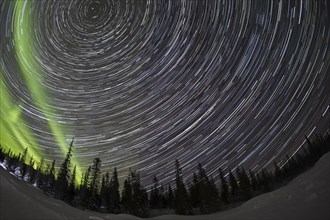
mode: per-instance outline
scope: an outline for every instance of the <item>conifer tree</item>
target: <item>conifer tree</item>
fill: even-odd
[[[111,212],[111,207],[110,209],[111,202],[110,185],[110,179],[109,172],[105,172],[107,173],[104,176],[104,186],[102,191],[101,192],[102,197],[104,201],[104,203],[106,207],[108,212]]]
[[[83,207],[87,207],[90,202],[90,200],[91,194],[89,189],[90,179],[91,166],[89,166],[87,170],[85,172],[82,179],[82,183],[80,187],[80,194],[81,204]]]
[[[207,214],[217,210],[219,206],[219,198],[218,191],[215,186],[213,178],[210,180],[207,175],[205,169],[203,169],[201,164],[199,162],[198,167],[198,172],[196,189],[198,193],[197,192],[198,198],[198,206],[197,206],[202,214]]]
[[[106,175],[104,174],[102,175],[101,186],[100,194],[101,204],[102,206],[106,206],[106,207],[108,206],[107,199],[107,194],[109,190],[109,179],[106,180]],[[105,173],[108,174],[108,173],[109,172]]]
[[[271,176],[266,169],[262,169],[261,172],[261,180],[260,182],[262,186],[264,191],[267,192],[271,190],[271,185],[270,187],[271,181]]]
[[[38,170],[42,171],[43,169],[44,163],[44,159],[43,156],[37,168],[37,170]]]
[[[159,189],[160,199],[160,208],[166,208],[168,205],[168,203],[165,189],[163,185],[160,185]]]
[[[193,175],[193,179],[192,186],[190,188],[190,192],[191,204],[193,208],[196,208],[200,206],[201,199],[200,196],[200,185],[196,174],[194,171]]]
[[[191,209],[188,195],[187,191],[183,182],[182,171],[182,170],[178,161],[178,160],[175,161],[176,173],[176,181],[175,200],[174,199],[175,210],[176,214],[180,214],[184,215],[191,214]]]
[[[259,191],[263,190],[262,189],[262,179],[261,174],[262,173],[258,172],[256,174],[257,185],[256,189]]]
[[[68,188],[68,200],[71,201],[73,200],[76,193],[76,188],[75,184],[76,178],[76,166],[75,164],[71,178],[71,181]]]
[[[167,201],[167,207],[171,209],[174,207],[174,196],[172,188],[170,184],[170,182],[168,185],[167,198],[168,203]]]
[[[37,184],[39,188],[43,188],[45,183],[45,174],[43,172],[44,160],[43,156],[37,168],[37,169],[36,173],[37,171],[36,177],[37,175],[36,179],[37,177]]]
[[[36,179],[36,170],[34,168],[34,162],[35,164],[33,157],[33,156],[32,154],[29,164],[29,182],[30,184],[34,184]]]
[[[232,199],[233,200],[237,200],[238,192],[238,184],[236,179],[230,169],[229,176],[230,191]]]
[[[159,185],[158,180],[156,176],[154,176],[153,181],[154,184],[151,191],[150,198],[150,207],[153,209],[160,208],[160,204],[161,198],[159,190]]]
[[[252,190],[255,191],[257,190],[257,186],[258,184],[257,179],[255,175],[251,169],[249,169],[249,175],[250,177]]]
[[[21,177],[23,180],[25,176],[27,171],[26,158],[28,150],[28,148],[27,146],[23,152],[22,156],[20,158],[20,167],[21,173]]]
[[[93,195],[98,193],[99,187],[99,183],[101,171],[100,169],[101,167],[101,160],[99,158],[95,158],[93,161],[93,164],[91,168],[91,180],[90,187],[92,194]]]
[[[123,205],[126,211],[130,211],[132,208],[132,192],[131,179],[129,175],[124,181],[124,184],[122,192],[121,202]]]
[[[132,206],[130,212],[132,214],[139,217],[148,217],[150,213],[149,214],[148,197],[146,190],[141,186],[140,179],[139,175],[136,171],[132,172],[131,170],[130,175],[131,182],[132,196]]]
[[[251,190],[252,189],[249,177],[248,176],[246,173],[245,169],[241,167],[238,167],[236,171],[237,171],[237,175],[239,183],[239,196],[240,196],[242,200],[246,200],[250,199],[252,195]]]
[[[105,183],[105,176],[103,173],[101,180],[102,178],[101,182],[100,195],[103,195],[105,190],[106,190],[106,186],[107,187]]]
[[[209,212],[208,209],[208,201],[210,200],[210,196],[209,191],[210,187],[209,180],[204,169],[203,169],[201,164],[199,162],[198,167],[198,182],[197,186],[198,194],[199,205],[199,209],[202,214],[205,214]]]
[[[23,152],[22,156],[20,158],[21,162],[26,163],[26,158],[28,150],[28,148],[27,146]]]
[[[84,176],[83,185],[83,187],[84,185],[87,189],[90,183],[90,180],[91,166],[89,166],[85,172]]]
[[[0,162],[3,162],[5,157],[5,154],[1,145],[0,143]]]
[[[58,175],[57,181],[56,182],[55,197],[59,198],[63,200],[66,198],[68,189],[69,181],[70,167],[70,163],[72,155],[73,145],[74,138],[73,138],[68,150],[66,157],[60,168]]]
[[[55,182],[55,163],[56,163],[55,159],[54,159],[51,166],[50,170],[48,174],[49,174],[49,178],[51,179],[49,179],[51,187],[54,188]]]
[[[209,187],[208,192],[209,196],[209,200],[205,200],[207,201],[208,209],[208,213],[211,213],[220,210],[220,201],[219,192],[217,188],[214,180],[212,176],[212,174],[209,183]]]
[[[224,204],[228,204],[229,202],[229,188],[226,178],[225,178],[222,170],[220,167],[219,172],[219,173],[221,184],[221,198]]]
[[[44,193],[49,194],[53,194],[55,189],[55,161],[54,159],[50,168],[48,164],[47,166],[49,167],[46,169],[45,180],[44,188],[43,189]]]
[[[101,202],[99,194],[99,187],[101,172],[100,167],[101,169],[101,162],[100,158],[96,158],[93,160],[93,164],[91,168],[91,180],[90,187],[91,199],[89,204],[89,208],[92,209],[97,209],[100,205]]]
[[[118,214],[120,211],[120,199],[119,188],[119,184],[118,175],[116,167],[115,166],[109,185],[109,192],[110,198],[109,202],[108,211],[111,213]]]
[[[129,170],[129,174],[125,181],[124,182],[124,187],[122,193],[122,203],[126,211],[133,215],[141,217],[148,217],[149,215],[148,196],[145,189],[143,189],[142,184],[141,186],[139,174],[135,171],[133,172],[130,168]]]

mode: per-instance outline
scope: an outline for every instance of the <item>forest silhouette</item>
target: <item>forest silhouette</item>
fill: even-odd
[[[215,182],[214,177],[208,175],[202,164],[198,164],[191,182],[184,182],[184,174],[178,160],[175,160],[175,184],[161,185],[155,175],[153,178],[153,185],[149,192],[141,183],[139,172],[130,170],[121,188],[119,183],[117,170],[115,166],[111,175],[108,171],[102,175],[101,168],[102,163],[99,157],[94,159],[92,165],[87,168],[80,180],[76,180],[76,165],[72,164],[71,160],[74,149],[74,137],[70,145],[65,158],[57,172],[55,159],[51,164],[45,164],[43,157],[37,165],[32,156],[27,163],[28,147],[22,153],[16,154],[10,150],[5,151],[0,146],[0,161],[4,164],[8,171],[13,173],[19,178],[42,189],[44,193],[55,198],[60,199],[77,208],[117,214],[126,213],[141,217],[150,217],[150,210],[157,209],[174,210],[176,214],[185,215],[208,214],[233,208],[254,197],[281,187],[285,185],[298,175],[309,169],[325,154],[330,151],[330,132],[328,131],[323,135],[314,135],[311,139],[306,137],[306,144],[298,153],[290,157],[286,156],[285,162],[281,164],[274,162],[272,169],[262,169],[257,172],[239,165],[235,170],[230,170],[226,176],[222,169],[218,169],[219,186]]]

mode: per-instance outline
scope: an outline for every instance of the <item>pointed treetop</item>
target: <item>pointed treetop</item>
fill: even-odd
[[[74,138],[73,136],[70,146],[73,146]]]

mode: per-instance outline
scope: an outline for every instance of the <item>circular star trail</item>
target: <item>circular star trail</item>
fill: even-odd
[[[322,134],[329,128],[330,80],[329,68],[330,64],[329,41],[330,6],[328,1],[274,1],[158,0],[124,1],[106,0],[50,1],[2,1],[0,17],[1,63],[1,145],[19,152],[29,145],[29,152],[36,158],[54,159],[61,163],[71,139],[75,137],[73,163],[77,164],[80,175],[91,163],[93,158],[98,157],[102,160],[102,172],[110,171],[116,166],[123,179],[130,167],[139,171],[145,185],[150,185],[152,176],[156,174],[162,183],[169,183],[174,177],[174,160],[179,159],[186,178],[190,178],[198,163],[202,164],[210,175],[217,176],[217,171],[220,167],[227,172],[239,165],[258,170],[284,158],[284,154],[293,155],[303,146],[304,137],[316,133]]]

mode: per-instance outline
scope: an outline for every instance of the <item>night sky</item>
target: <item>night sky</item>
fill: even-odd
[[[310,136],[314,133],[323,134],[330,126],[329,106],[330,102],[330,5],[328,1],[226,0],[140,0],[136,1],[100,0],[1,1],[0,5],[1,145],[18,153],[29,146],[29,153],[38,161],[43,157],[49,162],[55,158],[58,166],[62,163],[72,138],[76,138],[72,164],[77,164],[79,177],[96,156],[102,160],[102,172],[111,171],[116,166],[122,179],[127,174],[129,167],[139,171],[144,185],[150,185],[152,177],[156,174],[161,183],[167,183],[174,178],[174,160],[178,159],[183,169],[184,176],[189,179],[200,162],[218,182],[218,171],[220,167],[227,172],[239,165],[258,170],[297,152],[304,143],[304,136]]]

